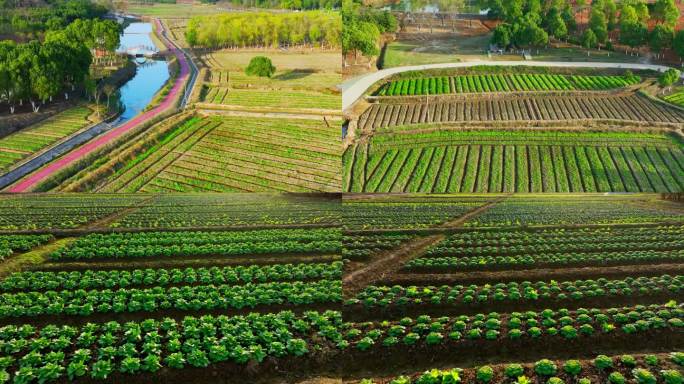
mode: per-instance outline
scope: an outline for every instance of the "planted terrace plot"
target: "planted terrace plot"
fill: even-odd
[[[93,111],[85,107],[76,107],[67,110],[31,127],[23,129],[4,138],[0,139],[0,171],[6,170],[14,164],[27,157],[74,133],[90,124],[87,118]]]
[[[268,90],[260,90],[234,89],[226,87],[217,87],[211,86],[207,91],[202,101],[207,103],[245,107],[253,107],[263,109],[299,109],[322,110],[329,110],[337,112],[341,109],[341,98],[340,94],[314,92],[308,91],[282,90],[278,91]]]
[[[307,112],[320,112],[337,115],[341,109],[341,96],[336,86],[343,80],[339,70],[339,54],[332,51],[309,51],[285,50],[269,51],[242,49],[213,52],[203,55],[202,59],[210,68],[201,99],[202,103],[221,105],[228,109],[241,109],[263,111],[271,110],[276,111],[289,110]],[[269,56],[277,70],[271,78],[245,75],[244,70],[253,56]],[[203,104],[202,107],[212,107]]]
[[[545,197],[530,195],[489,198],[491,203],[432,228],[408,227],[387,230],[381,225],[345,232],[343,254],[353,268],[343,277],[345,293],[343,319],[351,322],[343,336],[358,365],[345,371],[345,379],[357,384],[444,383],[527,383],[527,376],[544,382],[561,384],[559,377],[584,384],[579,378],[591,378],[591,382],[604,382],[613,371],[612,380],[620,379],[627,368],[637,384],[642,376],[655,383],[669,375],[681,376],[681,372],[659,374],[655,367],[671,368],[684,363],[680,356],[666,354],[683,346],[684,307],[680,305],[684,291],[681,263],[684,252],[681,204],[659,200],[657,195],[602,196],[594,195],[573,195]],[[603,365],[598,374],[587,364],[567,364],[559,359],[592,359],[601,352],[615,355],[661,353],[659,358],[638,361],[628,356],[614,360],[603,356],[597,359]],[[458,228],[464,221],[466,225],[492,227],[478,229]],[[518,361],[536,362],[526,365],[514,365]],[[394,200],[427,199],[415,196]],[[441,369],[420,374],[433,366]],[[638,366],[648,371],[630,371]],[[440,199],[462,200],[454,196]],[[497,366],[480,368],[483,363]],[[413,372],[405,377],[399,374]]]
[[[434,196],[376,197],[368,195],[360,198],[345,197],[342,205],[343,209],[343,227],[350,230],[369,229],[402,229],[421,228],[435,226],[456,219],[466,213],[480,207],[492,198],[483,196],[445,197]]]
[[[367,146],[363,144],[349,147],[343,158],[347,191],[362,192],[485,193],[509,192],[684,192],[684,146],[676,138],[664,135],[628,133],[579,133],[492,131],[434,131],[425,133],[374,135]]]
[[[305,377],[311,372],[301,367],[316,367],[317,355],[330,349],[343,324],[339,307],[342,301],[340,252],[341,232],[336,228],[238,230],[234,228],[228,231],[172,231],[86,234],[78,236],[48,255],[50,260],[2,277],[0,281],[0,346],[4,357],[0,358],[0,376],[14,382],[28,381],[55,382],[84,380],[144,383],[154,380],[171,383],[187,381],[189,377],[198,382],[277,382],[280,376]],[[160,205],[149,200],[145,218],[157,217],[158,223],[193,224],[203,215],[183,216],[182,209],[205,204],[213,208],[232,207],[221,224],[272,224],[301,225],[321,220],[334,225],[330,200],[290,196],[229,194],[222,197],[215,195],[159,196]],[[241,216],[235,211],[241,204],[245,209]],[[307,209],[305,201],[314,201],[314,206]],[[257,216],[256,205],[262,205],[261,215]],[[165,212],[172,214],[172,219],[163,219]],[[268,368],[275,363],[279,370]]]
[[[54,260],[68,260],[114,258],[162,258],[202,256],[228,256],[270,254],[286,254],[290,253],[301,254],[337,254],[341,251],[340,230],[336,228],[320,228],[316,229],[283,229],[225,232],[149,232],[114,234],[93,234],[80,238],[66,247],[56,251],[49,256]]]
[[[427,249],[423,256],[412,260],[404,266],[408,270],[419,272],[507,270],[570,266],[580,267],[589,266],[653,264],[669,262],[678,263],[684,261],[684,226],[643,226],[530,230],[520,229],[481,231],[476,230],[459,232],[449,235],[443,240]]]
[[[574,382],[585,384],[600,382],[627,382],[631,379],[638,383],[661,382],[669,384],[678,383],[682,378],[682,370],[684,366],[684,353],[680,352],[634,355],[628,354],[617,356],[598,355],[591,359],[563,359],[559,360],[541,359],[533,363],[517,363],[486,365],[478,367],[439,369],[435,368],[405,375],[390,375],[384,377],[348,382],[356,384],[412,384],[435,383],[473,383],[485,381],[492,384],[510,382],[522,383],[537,382],[548,382],[555,384]]]
[[[427,102],[423,100],[413,103],[390,102],[374,103],[359,116],[359,127],[364,130],[369,130],[428,123],[515,121],[521,122],[542,121],[587,121],[585,120],[672,123],[681,124],[684,120],[684,112],[654,102],[638,94],[603,94],[601,95],[530,95],[510,97],[503,95],[493,95],[488,97],[443,99],[437,99]]]
[[[225,194],[203,193],[201,194],[163,194],[155,198],[153,202],[125,215],[111,224],[112,227],[138,228],[212,227],[229,226],[298,225],[333,225],[339,222],[341,214],[339,200],[332,198],[312,198],[301,196],[273,194],[237,193]]]
[[[7,195],[0,197],[0,229],[7,230],[76,228],[111,215],[138,204],[151,196],[122,194],[114,195],[61,194],[63,195]]]
[[[135,159],[113,175],[100,190],[106,192],[253,192],[273,191],[296,192],[336,192],[340,190],[341,177],[339,173],[340,156],[338,144],[340,139],[339,127],[314,120],[282,119],[222,116],[218,117],[193,118],[176,129],[163,141]]]
[[[12,255],[16,252],[25,252],[30,250],[33,248],[53,240],[52,235],[0,235],[0,260]]]
[[[476,217],[470,219],[465,223],[466,227],[534,226],[552,225],[567,226],[594,224],[616,224],[682,222],[684,217],[681,204],[662,201],[651,195],[616,196],[578,195],[557,196],[546,198],[537,195],[525,196],[518,195],[503,200]]]
[[[391,81],[382,86],[376,94],[380,96],[403,96],[493,92],[528,91],[559,91],[582,90],[603,90],[614,89],[636,84],[642,80],[638,77],[606,76],[579,76],[536,74],[522,74],[518,75],[477,75],[430,77]]]

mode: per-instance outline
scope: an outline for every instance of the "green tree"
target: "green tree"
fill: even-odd
[[[679,30],[681,31],[677,31],[673,40],[673,48],[674,50],[680,58],[680,59],[684,58],[684,30]]]
[[[674,84],[680,79],[681,73],[678,69],[671,68],[661,74],[658,80],[660,85],[663,87],[669,87]]]
[[[590,21],[589,26],[595,35],[598,43],[603,44],[607,41],[608,35],[607,23],[605,14],[603,10],[598,7],[593,7],[591,13]]]
[[[674,0],[656,0],[653,9],[653,19],[660,23],[667,25],[673,29],[676,25],[680,15],[679,9],[676,4]]]
[[[654,28],[650,35],[649,40],[649,44],[652,51],[659,55],[663,50],[668,48],[672,46],[674,36],[674,32],[672,28],[664,24],[657,24]]]
[[[586,49],[590,49],[595,48],[598,44],[598,40],[596,35],[593,31],[592,29],[588,29],[583,33],[582,40],[582,46],[586,48]]]
[[[563,18],[557,8],[551,8],[547,15],[546,20],[548,33],[555,38],[562,39],[566,37],[568,33],[568,29]]]
[[[500,24],[494,29],[492,37],[491,42],[492,43],[503,49],[507,49],[511,44],[511,27],[507,24]]]
[[[267,77],[271,77],[275,73],[276,69],[272,62],[268,57],[262,56],[254,56],[250,61],[249,65],[246,67],[245,72],[248,75],[252,76]]]

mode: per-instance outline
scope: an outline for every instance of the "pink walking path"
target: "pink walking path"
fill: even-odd
[[[78,148],[70,152],[43,168],[35,172],[9,188],[9,192],[14,192],[16,193],[29,191],[50,176],[79,160],[88,154],[102,147],[128,132],[135,127],[155,117],[168,108],[182,89],[184,83],[189,74],[189,66],[184,54],[164,36],[160,34],[164,43],[173,53],[178,59],[180,66],[180,72],[171,90],[160,104],[154,108],[146,112],[135,117],[124,124],[113,129]],[[158,30],[162,31],[163,27],[157,18],[155,20]]]

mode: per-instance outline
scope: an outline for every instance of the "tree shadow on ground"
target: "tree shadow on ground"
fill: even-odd
[[[279,80],[283,81],[301,79],[311,75],[317,71],[310,69],[294,69],[282,73],[278,75],[273,77],[274,80]]]

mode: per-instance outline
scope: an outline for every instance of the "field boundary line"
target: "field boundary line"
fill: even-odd
[[[106,228],[107,224],[109,224],[118,219],[125,216],[146,206],[150,203],[157,199],[159,196],[158,194],[154,194],[146,198],[135,202],[129,206],[115,212],[105,217],[86,224],[82,227],[85,229],[93,229]]]
[[[423,254],[429,247],[443,240],[446,236],[442,233],[437,233],[424,237],[420,237],[407,242],[394,249],[390,250],[381,257],[362,267],[343,276],[342,280],[343,286],[343,292],[345,296],[349,296],[353,295],[360,290],[376,281],[383,279],[396,273],[408,261]],[[510,196],[504,195],[477,207],[469,211],[455,219],[444,223],[448,227],[456,227],[460,226],[469,219],[480,214]]]

